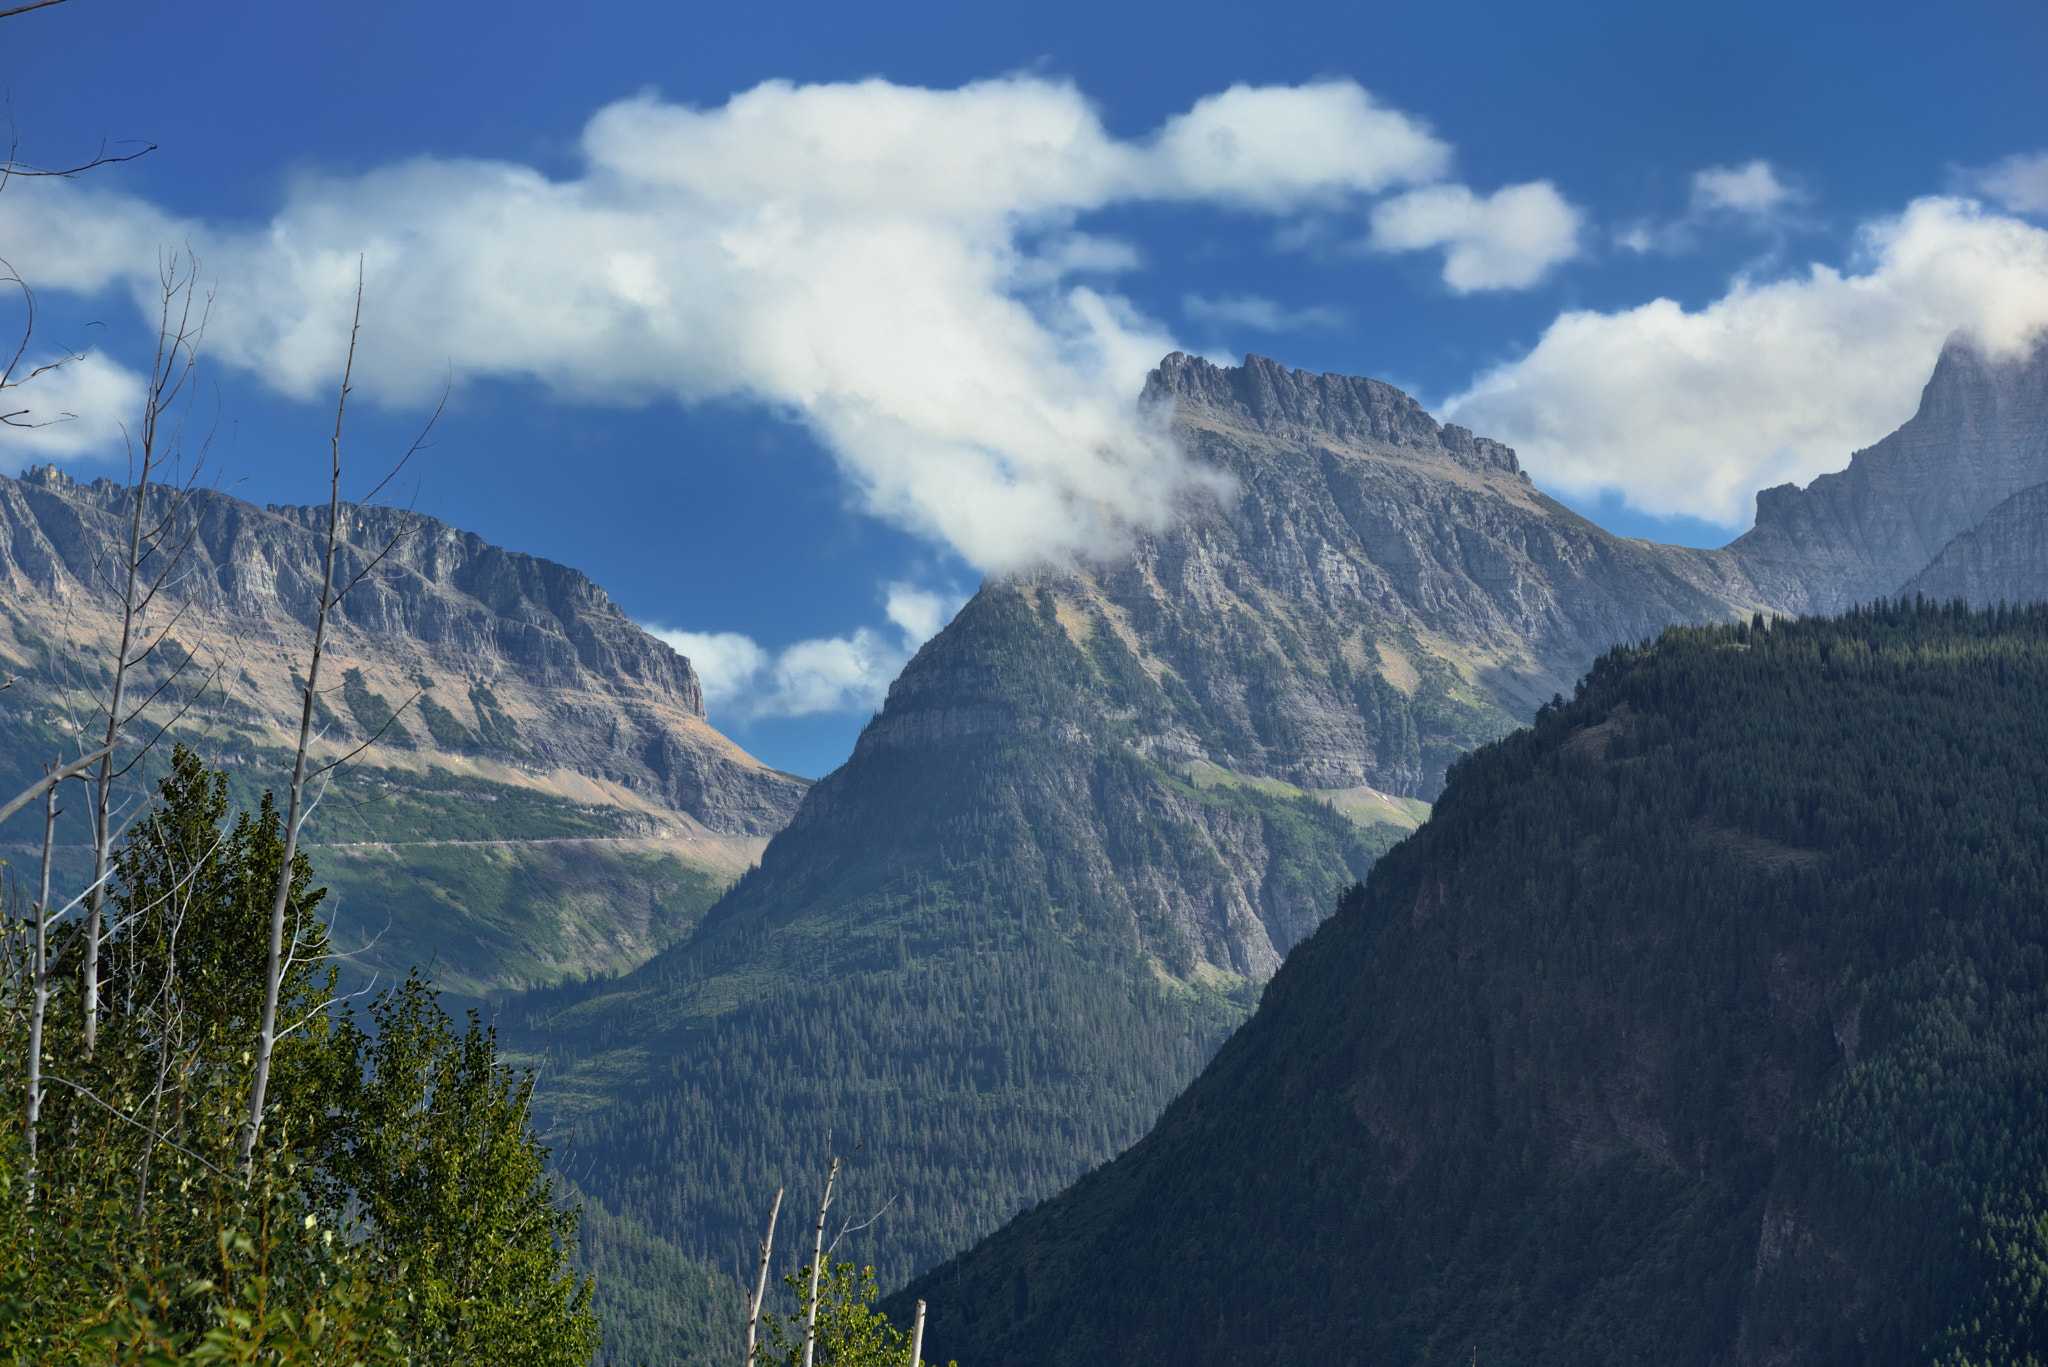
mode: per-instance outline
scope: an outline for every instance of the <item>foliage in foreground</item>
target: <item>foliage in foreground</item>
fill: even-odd
[[[105,959],[110,966],[97,1049],[81,1048],[82,996],[73,951],[50,974],[40,1114],[28,1123],[28,1036],[35,995],[25,905],[13,900],[0,962],[0,1361],[16,1363],[502,1364],[506,1367],[583,1367],[598,1343],[588,1283],[568,1271],[578,1217],[559,1208],[528,1118],[530,1081],[497,1062],[495,1037],[473,1017],[458,1030],[417,976],[372,1001],[366,1023],[333,1000],[335,974],[317,911],[322,896],[302,855],[294,865],[280,1043],[273,1068],[262,1143],[245,1171],[236,1144],[262,990],[270,897],[284,849],[280,817],[267,798],[255,813],[230,814],[225,779],[180,749],[154,807],[134,827],[122,855]],[[57,949],[76,944],[67,924],[58,925]]]

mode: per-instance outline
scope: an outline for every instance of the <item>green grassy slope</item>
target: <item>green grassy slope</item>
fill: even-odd
[[[1138,1146],[893,1298],[932,1303],[926,1355],[985,1367],[1316,1360],[1364,1363],[1733,1363],[1870,1364],[2041,1360],[2048,1346],[2048,907],[2048,610],[1977,615],[1910,607],[1772,628],[1683,629],[1601,661],[1577,699],[1457,765],[1430,822],[1388,856],[1268,985],[1258,1011]]]
[[[373,751],[366,766],[347,769],[322,795],[304,836],[328,889],[337,948],[351,953],[350,970],[400,977],[412,966],[428,967],[444,989],[466,999],[574,978],[623,972],[684,937],[735,877],[735,854],[701,862],[652,835],[655,821],[648,812],[428,766],[423,770],[383,767]],[[1,695],[14,705],[0,708],[0,788],[10,795],[40,772],[40,757],[77,753],[53,719],[53,703],[30,680]],[[180,725],[172,734],[229,772],[233,801],[252,809],[265,786],[280,787],[288,775],[290,756],[260,745],[219,716]],[[61,870],[79,874],[91,864],[83,791],[68,784],[59,831]],[[0,836],[10,868],[28,868],[41,830],[33,812],[17,815]],[[123,792],[136,791],[168,763],[169,741],[126,782]]]

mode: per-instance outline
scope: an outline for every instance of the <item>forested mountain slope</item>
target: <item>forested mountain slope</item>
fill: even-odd
[[[1903,604],[1826,619],[1668,631],[1651,646],[1605,656],[1575,699],[1457,765],[1429,823],[1389,854],[1269,982],[1258,1010],[1141,1144],[896,1296],[931,1303],[927,1356],[999,1364],[1357,1362],[1889,1364],[2036,1360],[2048,1346],[2048,781],[2048,608],[1978,614]]]
[[[507,1012],[546,1067],[540,1102],[575,1140],[575,1180],[594,1201],[724,1268],[744,1266],[775,1188],[814,1189],[828,1143],[865,1143],[846,1190],[850,1209],[903,1197],[857,1250],[888,1282],[930,1265],[1134,1142],[1242,1016],[1255,989],[1385,847],[1413,826],[1453,758],[1524,720],[1612,640],[1642,637],[1672,620],[1725,620],[1744,602],[1713,591],[1740,582],[1725,560],[1614,538],[1532,489],[1509,449],[1435,422],[1407,395],[1371,380],[1309,375],[1255,357],[1235,371],[1177,354],[1152,379],[1195,457],[1228,472],[1237,488],[1112,562],[992,580],[906,668],[844,767],[826,779],[691,939],[619,981],[528,996]]]
[[[573,569],[488,545],[472,534],[395,509],[344,507],[343,583],[396,545],[343,599],[332,626],[320,704],[318,758],[378,741],[323,801],[308,832],[333,891],[343,945],[376,935],[362,963],[396,969],[433,960],[444,984],[469,994],[632,965],[681,936],[796,807],[806,784],[766,768],[709,727],[690,663],[631,623],[601,589]],[[163,689],[146,722],[180,716],[178,735],[235,774],[245,800],[288,770],[321,575],[327,509],[255,506],[224,495],[155,489],[143,512],[161,548],[143,568],[144,585],[169,572],[140,629],[157,640],[140,693]],[[104,479],[83,486],[51,467],[0,481],[0,669],[19,679],[0,699],[0,775],[20,787],[58,754],[74,754],[120,628],[120,551],[132,529],[133,492]]]

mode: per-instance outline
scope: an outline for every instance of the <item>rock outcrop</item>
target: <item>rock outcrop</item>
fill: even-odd
[[[2036,346],[2029,357],[1989,360],[1960,338],[1952,338],[1942,351],[1915,417],[1874,446],[1855,453],[1845,470],[1820,476],[1803,490],[1789,484],[1758,492],[1756,525],[1728,548],[1761,597],[1791,612],[1830,613],[1900,591],[1961,535],[1976,527],[2010,496],[2048,479],[2048,341]]]
[[[654,807],[685,813],[716,833],[764,837],[784,825],[807,785],[759,764],[707,724],[699,684],[687,660],[641,630],[587,577],[568,567],[494,546],[437,520],[392,509],[345,506],[339,582],[358,579],[333,617],[324,735],[333,748],[370,740],[387,756],[442,752],[540,773],[563,771],[630,793]],[[150,523],[169,518],[169,539],[181,558],[146,622],[220,673],[222,704],[276,744],[295,731],[299,704],[294,672],[303,668],[320,588],[327,509],[254,505],[223,495],[198,493],[177,506],[172,492],[155,491],[145,511]],[[81,484],[46,466],[0,482],[0,602],[10,630],[0,649],[23,672],[53,671],[59,681],[106,646],[118,626],[119,590],[109,574],[134,506],[131,491],[107,479]]]
[[[1432,798],[1451,759],[1527,717],[1612,643],[1638,640],[1675,621],[1719,621],[1761,606],[1723,558],[1613,537],[1535,489],[1508,446],[1435,421],[1412,397],[1375,380],[1293,371],[1259,355],[1232,369],[1175,353],[1149,379],[1146,400],[1173,405],[1176,430],[1192,458],[1229,473],[1238,491],[1228,506],[1196,505],[1169,531],[1144,537],[1120,560],[1036,578],[1079,603],[1099,603],[1149,672],[1177,676],[1199,706],[1200,723],[1136,738],[1140,751],[1168,763],[1206,763],[1319,791],[1367,785],[1402,796]]]

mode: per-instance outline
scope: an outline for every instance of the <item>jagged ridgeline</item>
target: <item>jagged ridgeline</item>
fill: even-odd
[[[1606,655],[1573,701],[1456,765],[1430,823],[1388,855],[1268,984],[1259,1009],[1139,1145],[895,1297],[930,1301],[929,1355],[1003,1364],[1245,1362],[1676,1364],[2022,1362],[2048,1351],[2048,609],[1983,612],[1901,603],[1830,619],[1667,631],[1651,646]]]
[[[541,1103],[576,1141],[572,1169],[583,1192],[618,1216],[732,1271],[747,1267],[773,1190],[815,1191],[827,1145],[861,1143],[845,1206],[863,1212],[902,1197],[852,1251],[892,1283],[954,1252],[1136,1140],[1244,1013],[1259,985],[1387,846],[1413,828],[1454,757],[1516,726],[1615,639],[1640,639],[1674,619],[1729,618],[1726,559],[1613,538],[1534,490],[1508,448],[1436,422],[1401,391],[1367,379],[1310,375],[1254,357],[1240,370],[1174,355],[1153,376],[1150,399],[1172,404],[1180,440],[1234,487],[1106,562],[994,579],[908,666],[843,768],[824,781],[692,939],[612,985],[529,997],[509,1010],[548,1059]]]
[[[685,935],[797,805],[805,783],[767,769],[709,727],[690,664],[634,625],[596,584],[569,567],[502,549],[431,518],[343,504],[342,582],[363,575],[335,612],[316,713],[316,762],[369,746],[325,793],[307,828],[342,948],[359,949],[357,965],[397,972],[432,961],[441,986],[468,995],[631,966]],[[156,488],[142,511],[151,546],[140,581],[153,592],[137,638],[152,645],[129,699],[154,699],[129,731],[124,760],[160,725],[231,774],[235,800],[246,807],[288,773],[320,580],[327,509],[255,506],[224,495]],[[116,570],[135,508],[133,492],[105,479],[82,485],[50,467],[0,481],[0,671],[15,681],[0,697],[0,781],[15,791],[55,757],[77,755],[118,638],[123,580]],[[168,760],[167,743],[130,782],[141,794]],[[72,812],[63,857],[84,860],[84,836]]]

